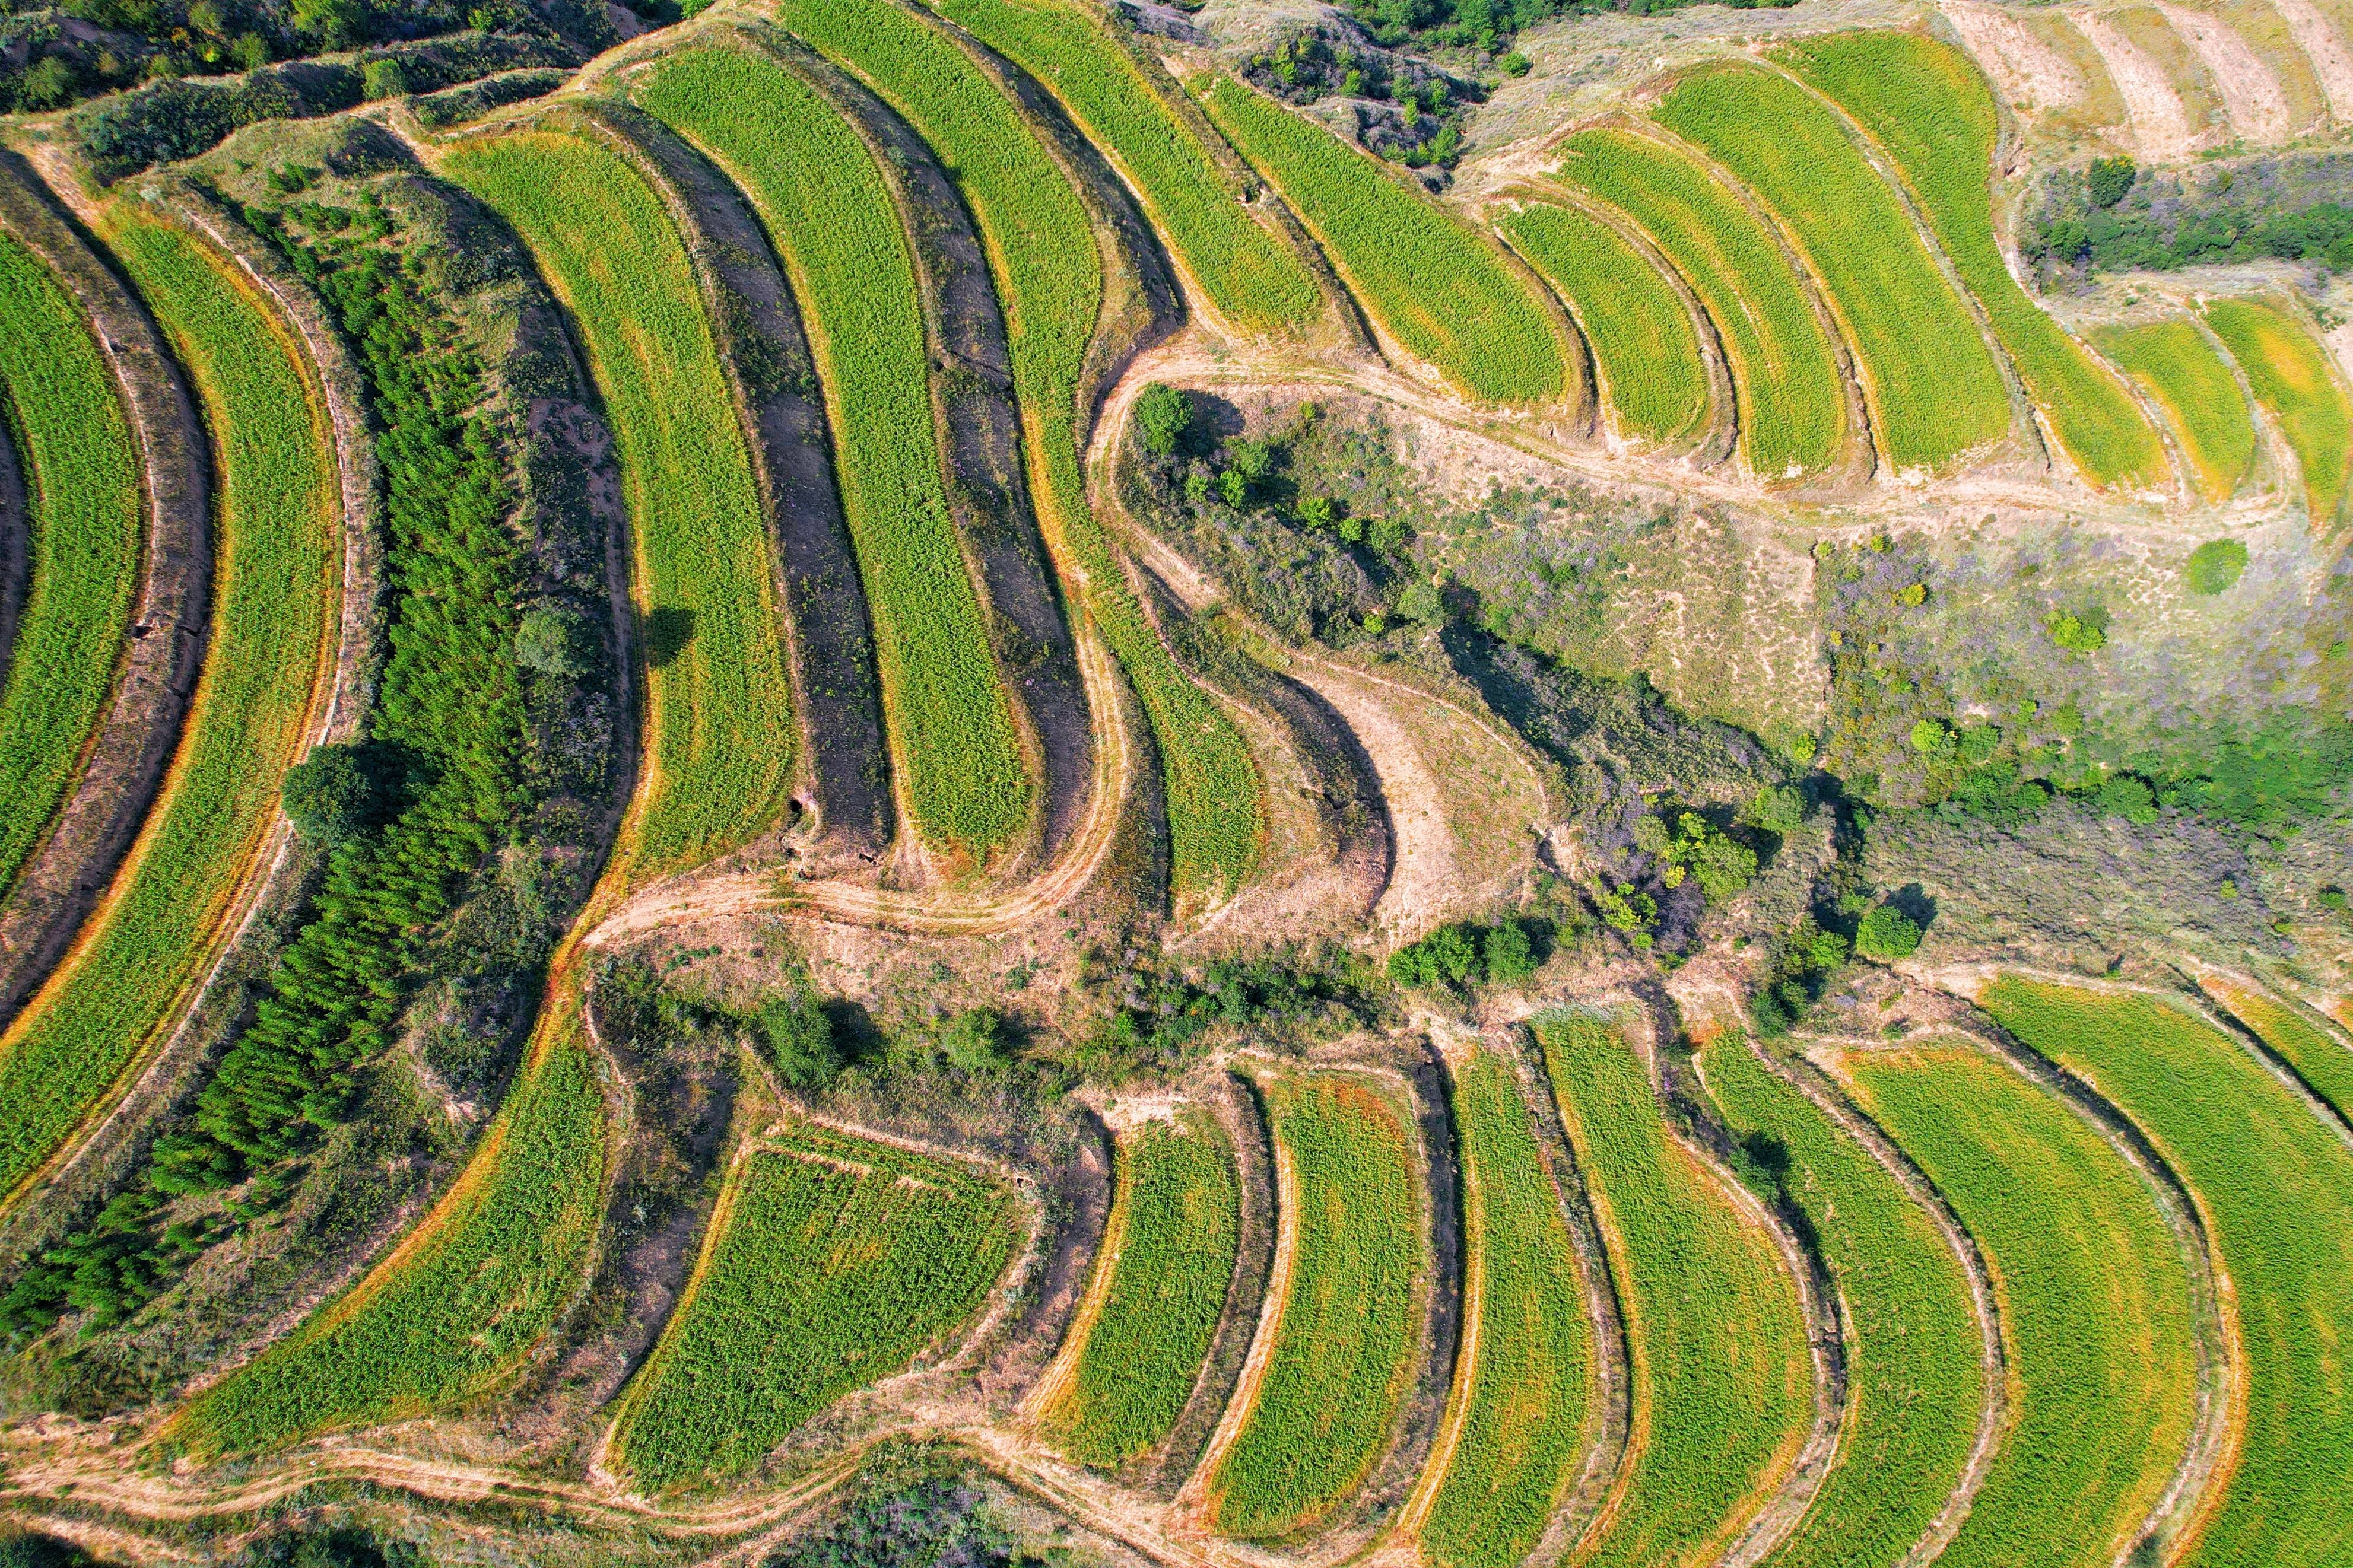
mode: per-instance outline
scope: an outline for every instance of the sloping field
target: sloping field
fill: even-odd
[[[1231,78],[1219,77],[1205,100],[1211,117],[1230,142],[1284,196],[1364,305],[1405,346],[1475,400],[1511,406],[1556,405],[1575,393],[1566,349],[1551,317],[1490,242],[1390,176],[1379,162]]]
[[[2093,1080],[2149,1134],[2201,1203],[2234,1292],[2245,1373],[2243,1447],[2237,1469],[2187,1563],[2272,1568],[2339,1562],[2353,1533],[2353,1152],[2242,1047],[2193,1016],[2154,997],[2101,994],[2004,979],[1982,998],[1989,1011],[2023,1042]]]
[[[2316,1092],[2349,1122],[2353,1122],[2353,1048],[2278,998],[2244,985],[2209,978],[2206,988],[2220,998],[2231,1013],[2250,1028]]]
[[[1886,1169],[1799,1091],[1759,1064],[1742,1037],[1726,1035],[1704,1049],[1702,1068],[1728,1128],[1763,1160],[1785,1161],[1778,1180],[1810,1219],[1848,1315],[1849,1415],[1836,1465],[1797,1530],[1767,1562],[1779,1568],[1829,1568],[1834,1564],[1897,1562],[1922,1537],[1958,1483],[1972,1447],[1984,1399],[1980,1333],[1967,1274],[1936,1223]]]
[[[216,556],[208,651],[172,765],[146,824],[75,948],[0,1042],[0,1193],[11,1189],[47,1159],[174,1016],[217,947],[239,886],[276,816],[283,773],[300,758],[321,663],[331,657],[340,552],[340,491],[324,415],[283,331],[210,251],[178,228],[122,214],[108,237],[192,380],[211,434],[216,475]]]
[[[1929,1047],[1904,1052],[1850,1054],[1843,1066],[1864,1107],[1936,1184],[1984,1254],[1999,1295],[2014,1396],[2011,1423],[1968,1517],[1939,1562],[1950,1568],[2112,1564],[2148,1513],[2182,1454],[2191,1422],[2195,1362],[2186,1268],[2151,1194],[2129,1164],[2060,1100],[1973,1048]]]
[[[739,48],[702,48],[667,57],[637,82],[638,101],[727,168],[750,198],[788,268],[827,391],[839,488],[874,623],[886,722],[918,827],[927,838],[985,857],[1020,833],[1033,795],[977,597],[951,521],[930,391],[928,352],[915,273],[893,197],[865,143],[819,97],[781,67]]]
[[[1813,1414],[1812,1368],[1796,1287],[1773,1240],[1736,1206],[1724,1186],[1666,1129],[1644,1064],[1610,1025],[1592,1018],[1554,1014],[1535,1026],[1567,1132],[1608,1242],[1629,1341],[1633,1419],[1627,1470],[1581,1560],[1608,1568],[1700,1563],[1720,1554],[1787,1471],[1810,1430]]]
[[[1008,1193],[995,1182],[903,1151],[818,1130],[814,1137],[789,1131],[747,1158],[712,1225],[720,1233],[617,1419],[615,1456],[644,1491],[723,1479],[749,1469],[801,1422],[845,1393],[900,1372],[913,1356],[974,1314],[1011,1257],[1016,1238]]]
[[[2009,431],[2011,410],[2005,384],[1972,316],[1921,242],[1899,199],[1854,146],[1837,117],[1788,78],[1743,65],[1701,71],[1680,81],[1655,110],[1658,121],[1710,153],[1780,218],[1821,279],[1852,342],[1882,446],[1897,469],[1936,468]]]
[[[885,0],[780,0],[775,14],[788,28],[865,82],[931,143],[974,211],[1005,310],[1034,506],[1066,577],[1137,690],[1160,752],[1171,844],[1172,879],[1180,900],[1216,902],[1248,879],[1263,826],[1258,777],[1238,731],[1177,664],[1135,601],[1087,501],[1081,468],[1080,384],[1104,292],[1100,258],[1086,206],[1013,104],[955,44]]]
[[[1454,1073],[1453,1104],[1469,1199],[1471,1266],[1477,1275],[1477,1342],[1461,1434],[1419,1536],[1423,1558],[1437,1568],[1514,1568],[1533,1549],[1576,1474],[1595,1390],[1595,1359],[1582,1274],[1559,1203],[1510,1065],[1482,1051],[1460,1062]]]
[[[77,304],[37,258],[13,240],[0,235],[0,413],[22,469],[26,500],[29,576],[5,688],[0,688],[0,896],[8,891],[79,770],[82,746],[107,701],[139,576],[142,520],[133,440],[111,374]]]
[[[1165,78],[1151,76],[1093,9],[1060,0],[929,0],[934,8],[1037,78],[1061,101],[1078,126],[1114,162],[1134,190],[1155,230],[1172,247],[1218,311],[1246,331],[1287,332],[1307,326],[1324,308],[1316,279],[1283,235],[1254,218],[1180,108],[1169,101]]]
[[[546,1016],[531,1055],[463,1176],[409,1237],[343,1298],[244,1368],[196,1396],[173,1423],[173,1436],[198,1453],[258,1451],[333,1427],[378,1422],[440,1408],[500,1381],[545,1333],[574,1290],[598,1224],[604,1161],[605,1103],[575,1004]]]
[[[1677,441],[1699,430],[1709,414],[1709,384],[1699,340],[1684,300],[1650,261],[1609,225],[1574,207],[1535,203],[1503,219],[1499,226],[1515,249],[1559,292],[1591,346],[1607,400],[1626,433],[1661,443]]]
[[[2231,368],[2194,322],[2186,317],[2169,317],[2144,324],[2100,328],[2094,340],[2145,392],[2164,413],[2190,465],[2197,490],[2210,502],[2228,500],[2251,471],[2257,449],[2257,434],[2245,397]]]
[[[2277,422],[2302,468],[2310,517],[2316,530],[2334,529],[2343,512],[2348,479],[2348,447],[2353,446],[2353,399],[2330,363],[2327,351],[2290,308],[2262,297],[2216,300],[2206,308],[2206,320],[2238,363],[2256,397]]]
[[[2007,267],[1992,227],[1990,182],[2000,119],[1988,85],[1965,54],[1940,40],[1913,32],[1869,31],[1826,34],[1787,47],[1780,58],[1852,114],[1908,182],[1922,214],[1964,283],[1975,293],[2031,397],[2066,453],[2098,485],[2158,483],[2167,469],[2161,444],[2123,386],[2029,298]]]
[[[1741,449],[1754,473],[1766,480],[1790,478],[1832,467],[1844,454],[1851,436],[1848,396],[1833,350],[1797,277],[1770,235],[1715,178],[1677,150],[1620,128],[1600,128],[1579,132],[1567,140],[1557,177],[1629,216],[1683,272],[1721,333],[1736,390]]]
[[[467,141],[442,155],[440,169],[512,222],[575,322],[613,427],[637,559],[636,591],[649,676],[650,774],[635,853],[641,876],[709,859],[755,837],[784,815],[792,781],[796,737],[768,533],[741,426],[684,247],[655,195],[619,155],[585,136],[533,129]]]
[[[1267,1371],[1247,1423],[1208,1483],[1217,1529],[1240,1539],[1276,1540],[1305,1531],[1324,1521],[1356,1491],[1387,1445],[1415,1355],[1417,1279],[1422,1269],[1419,1199],[1408,1132],[1380,1093],[1356,1080],[1333,1076],[1270,1082],[1265,1089],[1279,1161],[1290,1169],[1288,1198],[1295,1204],[1296,1255]]]
[[[1047,1414],[1047,1424],[1071,1458],[1103,1468],[1118,1467],[1153,1449],[1170,1435],[1193,1392],[1224,1309],[1238,1248],[1240,1194],[1232,1150],[1213,1121],[1201,1117],[1180,1123],[1150,1122],[1121,1140],[1118,1152],[1119,1217],[1113,1228],[1118,1252],[1099,1264],[1113,1271],[1066,1395]]]

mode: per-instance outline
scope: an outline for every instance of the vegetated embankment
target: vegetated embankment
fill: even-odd
[[[2097,345],[2142,388],[2163,413],[2187,462],[2194,489],[2206,501],[2219,504],[2229,500],[2252,473],[2258,450],[2258,436],[2245,395],[2232,368],[2192,317],[2168,316],[2150,322],[2104,327],[2093,334]]]
[[[2249,1029],[2348,1125],[2353,1125],[2353,1048],[2298,1007],[2233,977],[2210,973],[2200,975],[2201,984]]]
[[[2275,421],[2301,467],[2311,526],[2316,531],[2332,531],[2341,520],[2348,492],[2348,462],[2353,462],[2353,398],[2327,350],[2285,299],[2252,297],[2214,300],[2207,306],[2204,318],[2236,359],[2256,397]]]

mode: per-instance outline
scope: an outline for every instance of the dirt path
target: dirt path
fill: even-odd
[[[2322,14],[2312,0],[2272,0],[2299,49],[2305,54],[2322,87],[2332,120],[2340,126],[2353,123],[2353,54],[2328,18]]]
[[[2168,22],[2189,43],[2216,80],[2232,131],[2247,142],[2268,145],[2282,143],[2298,133],[2278,80],[2239,33],[2220,17],[2195,11],[2168,0],[2159,0],[2158,8]]]
[[[2088,87],[2077,68],[2042,41],[2014,16],[1976,0],[1946,0],[1941,8],[1980,68],[1995,84],[2002,99],[2014,107],[2041,110],[2073,108],[2084,102]]]
[[[2145,163],[2175,163],[2191,154],[2196,142],[2181,102],[2163,68],[2101,15],[2087,11],[2064,13],[2098,52],[2123,99],[2135,151]]]

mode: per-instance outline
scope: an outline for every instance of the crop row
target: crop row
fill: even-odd
[[[872,616],[887,726],[917,828],[926,838],[984,857],[1021,832],[1032,793],[979,603],[950,517],[932,400],[925,331],[913,263],[891,191],[866,144],[815,92],[777,64],[739,48],[702,48],[668,56],[637,83],[637,100],[726,167],[753,204],[788,268],[826,389],[835,438],[838,483]]]
[[[1213,901],[1240,885],[1256,861],[1262,820],[1258,776],[1238,731],[1178,665],[1145,615],[1089,506],[1080,468],[1080,388],[1103,296],[1103,276],[1093,228],[1083,202],[1014,105],[957,45],[887,0],[781,0],[775,14],[785,26],[871,87],[932,145],[973,210],[1005,310],[1015,386],[1025,426],[1027,467],[1039,517],[1076,592],[1137,690],[1160,752],[1176,893],[1184,900]]]
[[[628,1399],[617,1428],[617,1455],[645,1491],[744,1473],[805,1420],[847,1391],[896,1373],[923,1349],[974,1315],[1010,1258],[1015,1241],[1008,1194],[998,1184],[890,1147],[834,1134],[807,1137],[795,1131],[747,1157],[718,1219],[721,1227],[685,1300]]]
[[[0,1191],[14,1185],[50,1154],[164,1026],[212,953],[238,885],[276,815],[280,780],[299,756],[319,666],[328,651],[339,556],[340,495],[323,415],[290,347],[263,308],[202,245],[174,226],[123,215],[108,236],[194,382],[212,437],[218,479],[217,554],[208,654],[165,785],[108,896],[69,958],[0,1042]],[[48,339],[55,374],[79,360],[68,341]],[[17,669],[50,676],[20,645]],[[83,409],[100,439],[111,439],[96,406]]]
[[[82,747],[108,699],[140,574],[143,519],[132,434],[114,382],[80,310],[42,263],[16,242],[0,235],[0,418],[21,465],[26,504],[28,577],[14,651],[0,694],[0,897],[7,892],[63,800],[80,763]]]
[[[1250,215],[1179,107],[1168,100],[1165,79],[1153,77],[1104,21],[1090,10],[1052,0],[929,0],[934,8],[1022,68],[1057,95],[1082,130],[1116,163],[1138,194],[1145,215],[1184,263],[1218,311],[1246,331],[1283,333],[1306,326],[1321,312],[1324,304],[1316,279],[1281,233]]]
[[[2328,353],[2293,310],[2278,300],[2242,297],[2215,300],[2206,308],[2206,320],[2239,363],[2257,398],[2275,420],[2300,464],[2312,528],[2318,531],[2331,531],[2341,519],[2348,491],[2348,461],[2353,461],[2353,396],[2331,364]]]
[[[2186,317],[2168,317],[2141,324],[2111,326],[2095,331],[2094,340],[2105,354],[2137,384],[2164,414],[2188,461],[2193,483],[2209,502],[2227,501],[2251,472],[2257,451],[2257,434],[2245,396],[2230,365],[2192,320]]]
[[[1068,1394],[1048,1415],[1049,1425],[1072,1457],[1089,1464],[1113,1468],[1151,1450],[1169,1436],[1193,1393],[1220,1318],[1236,1259],[1240,1223],[1240,1190],[1232,1149],[1212,1122],[1203,1119],[1183,1124],[1148,1123],[1119,1143],[1116,1256],[1104,1261],[1113,1270],[1098,1315],[1084,1342]]]

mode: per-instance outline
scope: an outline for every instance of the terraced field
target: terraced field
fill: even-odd
[[[1119,1195],[1102,1264],[1113,1272],[1064,1396],[1046,1412],[1046,1426],[1071,1457],[1097,1467],[1117,1468],[1154,1449],[1172,1433],[1198,1380],[1228,1297],[1239,1241],[1240,1195],[1231,1147],[1214,1123],[1198,1116],[1184,1122],[1151,1122],[1121,1139],[1118,1156]]]
[[[2353,458],[2353,398],[2321,345],[2292,309],[2258,296],[2216,300],[2207,306],[2205,319],[2234,357],[2258,400],[2276,423],[2302,468],[2305,491],[2313,528],[2332,531],[2341,519],[2347,491],[2348,458]]]
[[[1008,1193],[994,1181],[884,1145],[813,1127],[788,1129],[746,1158],[712,1225],[716,1238],[659,1345],[621,1405],[613,1450],[618,1462],[646,1492],[724,1479],[746,1471],[804,1420],[849,1390],[891,1376],[974,1314],[1011,1257],[1016,1240]]]
[[[787,267],[827,389],[841,497],[873,617],[887,726],[917,826],[930,840],[984,858],[1022,831],[1034,795],[972,579],[952,523],[930,391],[931,371],[914,268],[892,195],[865,143],[822,100],[781,67],[742,48],[703,48],[670,56],[637,81],[637,100],[726,167],[749,196]]]
[[[2353,1148],[2239,1044],[2186,1011],[2153,996],[2099,994],[2005,978],[1981,998],[1989,1012],[2023,1043],[2095,1083],[2153,1139],[2209,1215],[2221,1266],[2235,1288],[2238,1331],[2244,1356],[2244,1440],[2236,1473],[2208,1516],[2190,1562],[2213,1566],[2327,1563],[2353,1535],[2353,1390],[2346,1359],[2353,1351],[2353,1301],[2344,1284],[2353,1274]]]
[[[2196,489],[2206,500],[2218,503],[2232,498],[2252,471],[2258,448],[2256,429],[2245,396],[2232,368],[2193,321],[2185,317],[2169,317],[2147,323],[2104,328],[2094,335],[2101,350],[2126,372],[2161,409],[2189,463]]]
[[[1864,1106],[1936,1184],[1983,1252],[1998,1293],[2015,1398],[2000,1447],[1966,1521],[1938,1562],[1947,1564],[2107,1564],[2127,1547],[2179,1462],[2191,1422],[2196,1359],[2184,1262],[2151,1194],[2127,1163],[2058,1099],[1968,1047],[1927,1047],[1901,1052],[1849,1054],[1841,1068]],[[2052,1224],[2053,1202],[2064,1202],[2067,1224]]]
[[[1611,1024],[1584,1016],[1557,1014],[1538,1019],[1535,1026],[1563,1119],[1608,1243],[1629,1340],[1633,1421],[1628,1464],[1599,1531],[1580,1550],[1595,1564],[1683,1564],[1711,1561],[1731,1543],[1793,1462],[1812,1420],[1812,1367],[1796,1288],[1774,1242],[1709,1171],[1667,1131],[1644,1065]]]
[[[340,559],[340,490],[324,412],[285,332],[209,247],[177,227],[120,210],[107,237],[189,374],[214,443],[218,542],[208,654],[165,784],[105,900],[68,958],[0,1040],[0,1194],[12,1189],[50,1155],[169,1026],[218,951],[240,891],[276,816],[280,781],[302,752],[322,667],[332,656]],[[54,377],[76,364],[75,350],[58,347],[49,363]],[[100,410],[84,409],[97,438],[108,435]]]
[[[2296,1008],[2273,995],[2243,984],[2210,979],[2207,987],[2316,1094],[2353,1124],[2353,1047]]]
[[[80,765],[82,746],[107,702],[139,577],[143,525],[133,439],[110,371],[78,305],[36,256],[0,235],[0,413],[22,469],[27,507],[28,580],[5,686],[0,686],[0,895],[7,892],[66,795]]]

